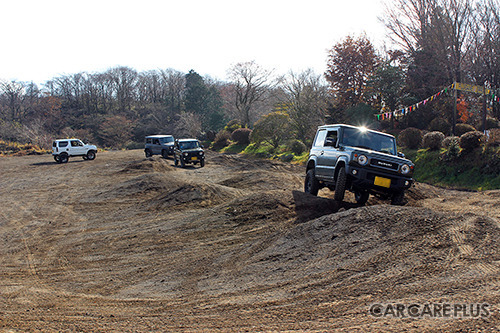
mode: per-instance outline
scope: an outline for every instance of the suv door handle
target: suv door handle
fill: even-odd
[[[320,155],[324,155],[324,151],[321,151]]]

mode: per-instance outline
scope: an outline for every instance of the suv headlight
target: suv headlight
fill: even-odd
[[[368,158],[364,155],[359,155],[358,158],[358,164],[362,165],[363,166],[367,164],[368,162]]]
[[[409,174],[411,170],[410,166],[407,164],[403,164],[401,167],[401,173],[404,174]]]
[[[203,152],[201,151],[200,150],[199,155],[203,155]]]
[[[188,156],[188,153],[186,152],[182,154],[185,156]]]

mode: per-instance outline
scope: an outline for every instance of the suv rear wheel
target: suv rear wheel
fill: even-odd
[[[148,158],[152,156],[152,153],[150,149],[145,149],[145,157]]]
[[[168,158],[168,154],[167,150],[162,150],[161,154],[163,158],[167,159]]]
[[[59,162],[62,163],[67,163],[69,159],[69,156],[66,154],[60,154],[59,157]]]
[[[304,185],[304,189],[305,193],[308,193],[316,196],[318,193],[320,185],[318,180],[316,179],[315,174],[314,168],[311,169],[307,171]]]
[[[367,201],[369,197],[369,195],[368,191],[362,190],[356,190],[355,193],[355,198],[356,202],[360,205],[364,205]]]

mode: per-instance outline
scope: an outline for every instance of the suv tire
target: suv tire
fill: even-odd
[[[148,158],[152,157],[152,153],[150,149],[146,149],[145,152],[145,157]]]
[[[356,190],[355,193],[355,199],[357,203],[358,204],[362,206],[365,205],[368,200],[369,196],[369,192],[364,190]]]
[[[86,159],[89,160],[93,160],[96,158],[96,154],[95,151],[91,150],[87,152]]]
[[[69,159],[69,156],[68,155],[64,153],[65,154],[60,154],[59,157],[59,162],[62,163],[67,163]]]
[[[309,170],[308,169],[306,176],[304,185],[304,189],[305,193],[307,193],[311,194],[315,196],[317,195],[320,187],[319,181],[316,179],[315,174],[314,168],[313,168]]]
[[[167,159],[168,158],[168,154],[167,150],[163,150],[162,149],[161,154],[164,159]]]
[[[59,155],[54,155],[54,159],[57,163],[61,163]]]
[[[338,172],[337,179],[335,185],[334,200],[338,201],[342,201],[344,198],[346,187],[347,178],[345,173],[345,169],[344,167],[340,167]]]
[[[184,158],[182,156],[180,159],[180,164],[181,168],[184,168],[185,166]]]
[[[204,167],[205,165],[205,161],[203,158],[200,162],[200,167]]]

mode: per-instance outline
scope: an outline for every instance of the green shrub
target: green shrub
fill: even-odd
[[[479,148],[484,141],[485,138],[482,132],[476,131],[472,132],[468,132],[464,134],[460,137],[460,147],[465,151],[471,151],[477,148]]]
[[[250,136],[252,132],[252,130],[248,128],[239,128],[235,130],[234,130],[231,135],[231,139],[239,144],[249,144],[250,142]]]
[[[235,119],[228,122],[224,129],[225,130],[230,133],[234,132],[236,129],[241,128],[242,128],[241,122],[239,120]]]
[[[486,120],[486,130],[494,129],[499,128],[499,122],[496,118],[490,117],[488,116]]]
[[[288,146],[291,151],[296,155],[301,155],[307,148],[305,144],[302,141],[298,140],[293,140],[289,142]]]
[[[398,140],[400,144],[410,149],[415,149],[419,148],[422,142],[422,131],[416,128],[410,127],[402,131],[401,132],[398,137]]]
[[[438,131],[446,135],[447,134],[451,131],[450,130],[451,127],[449,123],[446,119],[442,118],[439,117],[432,120],[429,125],[429,130],[432,131]]]
[[[445,137],[442,142],[442,147],[447,148],[448,148],[452,145],[457,145],[455,146],[459,147],[459,142],[460,138],[456,136],[448,136],[450,137]]]
[[[477,130],[472,126],[468,124],[458,123],[460,124],[456,124],[455,129],[455,135],[459,137],[468,132],[472,132]]]
[[[422,144],[424,148],[428,148],[432,150],[436,150],[440,149],[442,145],[442,141],[444,140],[445,136],[442,132],[438,131],[433,131],[435,132],[430,132],[424,135],[423,138],[423,142]]]
[[[218,132],[212,144],[212,148],[217,150],[225,147],[229,145],[230,143],[231,133],[225,130],[222,130]]]

